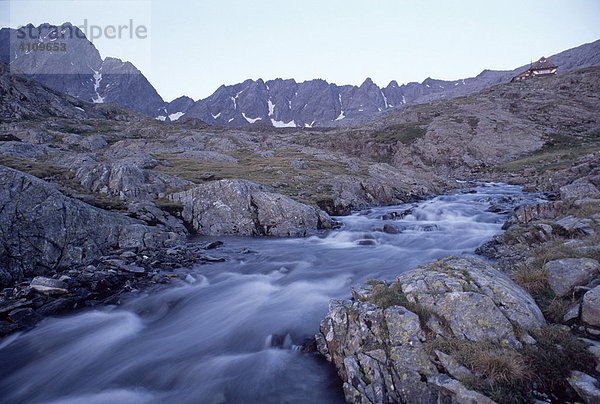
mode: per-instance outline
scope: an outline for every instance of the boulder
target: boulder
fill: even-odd
[[[588,283],[600,274],[600,264],[595,260],[588,258],[567,258],[551,261],[545,264],[543,268],[547,273],[547,279],[551,288],[557,296],[566,296],[574,287],[584,285]]]
[[[582,309],[581,311],[582,321],[592,326],[600,327],[600,286],[596,286],[596,287],[585,293],[582,303]]]
[[[584,218],[578,218],[570,215],[554,222],[556,226],[558,226],[562,234],[570,235],[575,236],[594,236],[595,232],[592,226],[592,219]]]
[[[572,371],[570,376],[567,380],[571,386],[583,400],[587,404],[596,404],[600,402],[600,390],[597,386],[598,384],[598,380],[591,376],[579,371]]]
[[[566,185],[560,188],[561,199],[563,199],[589,197],[591,198],[600,196],[600,192],[593,184],[586,182],[579,182]]]
[[[172,188],[192,186],[192,182],[162,173],[150,169],[158,165],[158,161],[149,155],[140,154],[132,157],[125,157],[115,162],[105,162],[98,164],[89,163],[83,164],[78,163],[73,165],[76,169],[75,178],[84,188],[91,192],[114,195],[122,200],[154,200],[161,194]]]
[[[305,236],[314,230],[331,228],[332,220],[326,213],[304,204],[300,203],[280,194],[267,192],[266,188],[250,181],[227,179],[197,186],[189,190],[170,195],[170,199],[183,205],[182,217],[198,234],[211,235],[262,235],[280,237],[296,237]]]
[[[467,389],[462,383],[444,374],[440,374],[430,379],[430,383],[449,395],[458,403],[465,404],[495,404],[496,402],[487,397],[482,394],[472,390]]]
[[[6,167],[0,166],[0,249],[0,262],[4,262],[13,282],[17,282],[26,277],[45,274],[48,270],[82,264],[86,264],[116,248],[131,247],[137,249],[150,249],[162,247],[165,241],[174,236],[162,226],[147,226],[142,222],[119,213],[107,211],[93,207],[81,201],[67,197],[52,186],[44,181],[32,176]]]
[[[544,219],[553,219],[559,216],[565,210],[565,202],[558,200],[560,201],[547,202],[525,205],[519,208],[515,214],[516,221],[519,223],[528,223],[535,220]]]
[[[33,289],[37,291],[48,295],[59,294],[63,294],[68,292],[67,285],[63,282],[57,279],[47,278],[48,277],[37,276],[31,281],[30,285]]]
[[[456,377],[466,377],[471,373],[444,352],[436,353],[436,357],[429,356],[424,344],[432,338],[449,337],[472,341],[494,341],[502,345],[517,347],[524,343],[531,343],[531,336],[517,332],[516,327],[522,329],[537,328],[546,325],[542,313],[530,296],[506,276],[481,260],[471,257],[446,259],[402,274],[390,285],[382,283],[353,290],[354,301],[331,300],[327,317],[321,322],[320,333],[316,337],[318,349],[326,358],[334,363],[343,382],[346,401],[355,403],[415,402],[420,403],[443,402],[494,402],[479,393],[469,390],[456,380],[438,372],[437,362],[448,372]],[[424,332],[423,326],[428,327],[428,334]]]

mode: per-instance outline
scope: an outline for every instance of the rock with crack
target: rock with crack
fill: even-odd
[[[127,157],[114,162],[105,162],[97,164],[91,163],[73,165],[76,180],[86,189],[92,192],[113,195],[122,200],[138,200],[146,201],[154,199],[171,188],[192,186],[191,182],[150,169],[159,163],[150,156]]]
[[[280,194],[268,192],[266,188],[250,181],[225,179],[197,186],[191,189],[171,195],[170,199],[183,205],[182,217],[197,233],[205,235],[260,235],[280,237],[303,237],[319,229],[327,229],[332,227],[332,219],[325,213],[320,210],[298,202]]]
[[[566,259],[554,260],[549,262],[544,265],[543,270],[547,272],[547,276],[548,282],[551,288],[557,296],[564,296],[570,293],[574,287],[585,285],[591,281],[600,274],[600,265],[596,260],[588,258],[564,258]]]
[[[28,277],[43,275],[49,270],[81,264],[86,264],[116,248],[151,249],[162,247],[180,239],[179,235],[168,231],[163,225],[149,226],[140,221],[116,212],[111,212],[96,208],[78,200],[67,197],[45,181],[21,172],[0,165],[0,262],[6,262],[6,270],[14,283]]]
[[[438,338],[453,338],[475,342],[493,342],[501,346],[516,348],[532,342],[530,336],[518,331],[524,329],[534,329],[546,325],[543,315],[530,295],[504,275],[485,262],[475,258],[450,258],[401,274],[393,284],[372,283],[370,287],[353,290],[353,301],[331,300],[327,317],[321,322],[320,331],[316,338],[319,351],[335,365],[342,380],[346,401],[354,403],[376,403],[399,402],[421,403],[444,402],[494,402],[477,392],[469,390],[456,379],[445,374],[468,378],[470,372],[445,352],[432,353],[427,349],[428,343]]]
[[[600,196],[600,192],[598,190],[594,185],[587,182],[576,182],[564,186],[560,188],[561,199],[589,197],[593,198]]]

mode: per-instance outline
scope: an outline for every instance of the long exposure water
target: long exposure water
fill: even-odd
[[[472,254],[476,248],[500,231],[508,213],[517,205],[535,200],[535,196],[523,194],[518,187],[499,184],[482,184],[467,192],[441,196],[419,203],[372,209],[341,218],[342,228],[323,235],[298,239],[220,238],[224,243],[220,250],[227,258],[226,262],[195,266],[188,271],[196,281],[192,283],[181,282],[161,291],[137,297],[120,306],[79,312],[75,314],[47,320],[30,332],[10,336],[0,341],[0,402],[71,403],[224,403],[247,402],[278,403],[311,403],[344,402],[340,387],[333,368],[317,355],[299,352],[296,347],[316,332],[332,298],[350,298],[350,288],[372,278],[391,280],[404,271],[446,256]],[[383,220],[382,215],[413,209],[402,218]],[[390,224],[404,230],[397,235],[376,230]]]

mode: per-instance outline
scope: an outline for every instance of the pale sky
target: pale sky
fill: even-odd
[[[455,79],[473,76],[485,69],[511,69],[529,62],[600,38],[600,0],[463,0],[459,1],[439,0],[304,0],[300,1],[236,0],[79,0],[0,0],[0,27],[15,27],[31,22],[36,25],[45,22],[58,25],[68,20],[78,26],[87,19],[89,25],[101,26],[127,24],[131,18],[135,25],[145,25],[149,31],[147,39],[99,39],[94,42],[103,57],[111,56],[130,61],[142,71],[165,100],[169,101],[181,95],[187,95],[197,100],[211,94],[222,84],[234,84],[247,79],[293,78],[299,81],[321,78],[338,84],[360,84],[369,76],[380,86],[386,86],[393,78],[401,84],[426,78]]]

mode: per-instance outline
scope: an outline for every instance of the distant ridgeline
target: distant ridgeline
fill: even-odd
[[[552,75],[556,74],[558,70],[557,66],[552,63],[548,58],[541,57],[537,62],[531,65],[529,69],[515,76],[511,80],[511,82],[519,81],[535,77],[542,76]]]
[[[99,52],[80,29],[68,23],[57,26],[46,24],[35,27],[30,24],[18,30],[6,28],[0,29],[0,60],[10,66],[11,72],[22,72],[49,87],[89,102],[102,103],[113,103],[164,121],[174,121],[184,118],[196,118],[212,125],[232,127],[244,127],[250,125],[288,128],[345,127],[368,122],[410,105],[427,103],[436,100],[468,95],[507,81],[556,73],[558,68],[562,74],[581,68],[600,65],[600,40],[571,49],[552,56],[553,63],[544,57],[521,73],[527,66],[510,71],[485,70],[475,77],[448,81],[429,78],[420,83],[399,84],[394,80],[384,87],[380,87],[368,78],[360,85],[339,85],[319,79],[297,82],[293,79],[249,80],[231,85],[222,85],[209,97],[198,100],[183,96],[166,103],[145,76],[132,63],[109,57],[102,59]]]

